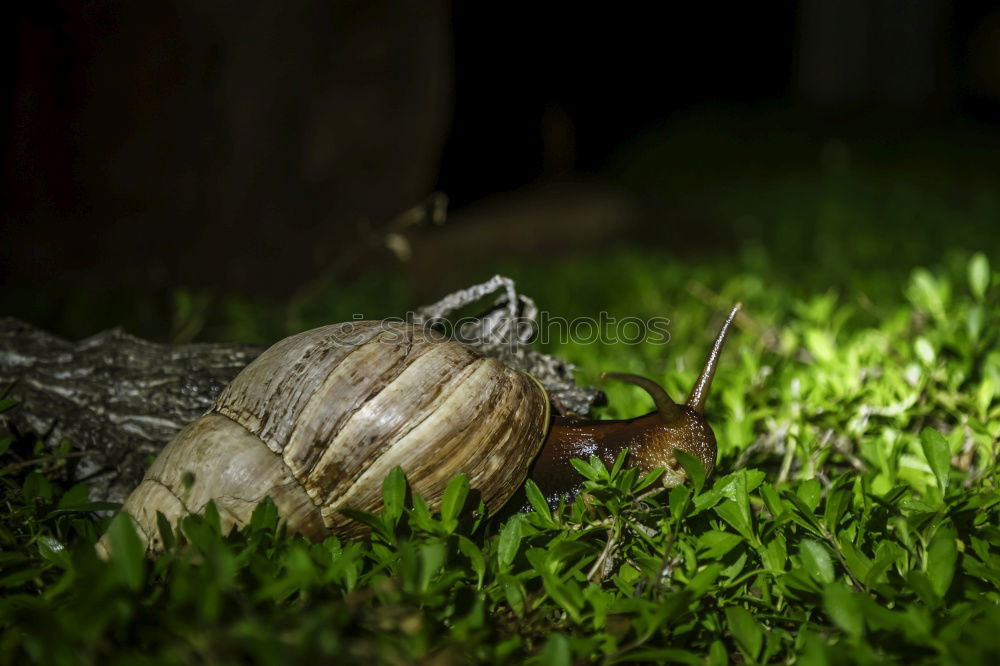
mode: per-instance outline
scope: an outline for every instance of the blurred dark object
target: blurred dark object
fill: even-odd
[[[106,331],[73,344],[16,319],[0,317],[0,389],[13,383],[10,394],[19,404],[3,414],[0,428],[25,437],[38,436],[50,450],[64,439],[70,442],[76,456],[67,468],[73,480],[89,483],[93,500],[122,501],[141,479],[149,462],[178,431],[206,411],[222,388],[263,349],[252,346],[221,344],[158,345],[130,335],[119,329]],[[502,344],[497,337],[505,316],[534,318],[533,300],[516,292],[512,280],[498,276],[489,282],[462,290],[416,312],[425,319],[448,318],[459,308],[499,295],[482,313],[477,334],[469,328],[463,331],[475,337],[464,342],[514,367],[531,373],[545,385],[557,406],[583,413],[604,400],[600,389],[575,385],[572,366],[559,358],[530,350],[528,340],[515,337]]]
[[[943,0],[922,0],[916,3],[905,0],[803,0],[800,9],[798,85],[805,102],[817,105],[850,105],[873,103],[910,106],[928,102],[944,93],[944,57],[947,47],[949,4]]]
[[[645,129],[699,106],[769,103],[786,99],[793,70],[797,0],[780,0],[762,3],[629,3],[532,2],[529,10],[497,11],[490,3],[453,2],[456,104],[437,188],[450,196],[457,211],[487,196],[509,191],[571,170],[591,174],[603,171],[618,152]]]
[[[376,272],[401,272],[416,299],[425,300],[483,278],[484,274],[504,269],[504,262],[547,259],[634,240],[641,223],[650,216],[629,192],[597,180],[578,178],[551,180],[490,197],[452,213],[448,208],[448,198],[438,192],[387,223],[365,228],[362,242],[345,250],[336,269],[322,275],[300,289],[295,297],[302,300],[311,300],[364,269]]]
[[[966,62],[964,83],[971,94],[983,100],[987,100],[997,109],[1000,105],[1000,8],[995,7],[987,13],[972,27],[969,38],[968,47],[965,51]]]
[[[182,287],[283,298],[325,274],[342,283],[382,268],[381,260],[409,251],[414,258],[411,276],[431,276],[423,294],[465,283],[464,269],[449,262],[475,264],[483,249],[502,259],[534,246],[544,253],[575,251],[588,242],[617,238],[613,223],[588,236],[606,201],[588,200],[587,186],[564,194],[557,214],[540,183],[586,178],[611,182],[623,168],[697,189],[717,181],[708,152],[738,154],[743,140],[733,135],[686,137],[705,146],[693,159],[667,150],[642,165],[622,163],[653,131],[682,117],[721,111],[748,121],[747,135],[771,136],[791,117],[803,119],[804,132],[838,140],[853,129],[876,134],[909,123],[910,136],[923,141],[955,120],[994,124],[1000,120],[1000,13],[988,0],[781,0],[769,3],[687,3],[605,4],[536,3],[529,12],[448,0],[307,0],[303,3],[198,3],[191,0],[73,2],[44,0],[16,3],[6,12],[0,48],[0,138],[4,155],[0,210],[0,279],[28,303],[43,289],[58,293],[68,284],[102,298],[124,286],[141,291]],[[436,189],[454,203],[453,223],[433,232],[428,251],[400,242],[394,223]],[[751,162],[728,158],[736,187],[760,175],[760,162],[804,148],[801,139],[786,134],[785,145],[771,141]],[[46,306],[16,308],[19,315],[53,323],[68,304],[52,298]],[[699,224],[710,236],[726,231],[721,225]],[[655,226],[674,231],[681,224],[672,218]],[[575,233],[565,233],[569,217],[580,219]],[[652,209],[673,196],[658,191]],[[510,204],[526,186],[523,204]]]
[[[206,4],[187,0],[84,3],[46,0],[15,4],[13,34],[10,102],[6,122],[0,265],[0,279],[29,283],[57,279],[66,283],[215,286],[256,293],[282,293],[332,263],[357,237],[360,223],[389,220],[431,192],[448,123],[451,91],[449,3],[444,0],[351,0],[340,2]]]
[[[405,265],[409,280],[419,298],[424,299],[481,278],[483,266],[496,266],[498,258],[509,260],[529,258],[537,260],[598,248],[613,243],[630,240],[642,216],[637,203],[628,192],[599,182],[581,180],[544,183],[491,197],[452,213],[443,225],[414,227],[405,237],[408,247]]]
[[[991,0],[923,0],[916,2],[904,0],[801,0],[798,10],[796,85],[800,98],[809,105],[831,111],[881,106],[904,118],[939,112],[958,112],[977,119],[996,122],[1000,114],[1000,9]]]

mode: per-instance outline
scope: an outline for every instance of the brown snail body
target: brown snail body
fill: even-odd
[[[531,477],[538,484],[551,504],[561,496],[577,494],[583,480],[570,463],[570,459],[597,455],[609,466],[623,449],[628,449],[630,466],[638,467],[644,474],[660,466],[666,469],[662,484],[671,488],[684,482],[686,474],[677,461],[674,450],[680,449],[698,458],[708,474],[714,468],[717,451],[716,439],[703,414],[703,409],[728,330],[742,305],[738,303],[732,310],[719,332],[705,362],[699,378],[686,403],[682,405],[675,404],[663,388],[648,379],[630,374],[604,373],[601,378],[612,378],[641,386],[650,394],[656,407],[654,411],[636,418],[620,420],[594,420],[571,416],[554,415],[545,441],[532,470]]]
[[[339,509],[380,510],[382,479],[397,465],[402,467],[414,492],[436,507],[450,478],[464,472],[493,514],[518,490],[529,473],[550,499],[579,491],[580,479],[568,459],[596,454],[610,461],[627,446],[633,463],[645,471],[662,465],[669,470],[663,483],[674,486],[685,479],[672,451],[677,447],[698,456],[709,470],[714,464],[717,443],[701,412],[723,340],[738,306],[721,331],[688,404],[676,406],[656,384],[636,376],[610,375],[642,386],[652,393],[658,411],[631,420],[596,421],[570,416],[551,416],[546,392],[535,379],[430,330],[399,322],[351,322],[314,329],[278,342],[245,368],[224,390],[208,413],[185,428],[167,445],[123,506],[153,551],[159,548],[157,511],[173,523],[186,512],[200,512],[210,500],[216,503],[223,529],[246,524],[257,502],[270,495],[289,530],[317,540],[331,534],[349,538],[363,534],[366,528],[342,515]]]

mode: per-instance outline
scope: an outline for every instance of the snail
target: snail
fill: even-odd
[[[360,537],[367,529],[340,512],[340,508],[379,511],[383,478],[397,465],[403,469],[413,491],[436,507],[450,478],[464,472],[492,515],[504,504],[530,475],[550,501],[579,492],[583,480],[570,464],[570,458],[597,455],[609,463],[627,446],[631,463],[645,472],[657,467],[666,468],[663,484],[674,487],[686,478],[673,449],[691,452],[710,472],[716,460],[716,440],[702,413],[727,331],[741,306],[737,304],[720,330],[686,404],[675,404],[658,384],[634,375],[611,373],[604,376],[638,385],[651,394],[657,410],[628,420],[592,420],[573,415],[551,414],[549,396],[538,381],[433,330],[402,322],[379,321],[349,322],[314,329],[279,341],[248,365],[222,392],[208,412],[185,428],[166,446],[122,507],[132,519],[150,552],[161,548],[157,511],[173,524],[187,512],[200,512],[213,499],[224,531],[247,523],[257,502],[270,495],[289,531],[318,541],[331,534],[344,538]],[[104,540],[98,548],[107,554]]]

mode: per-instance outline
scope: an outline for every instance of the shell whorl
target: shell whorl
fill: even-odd
[[[288,524],[303,533],[325,531],[352,537],[364,531],[338,511],[346,507],[373,512],[381,507],[381,481],[394,466],[401,465],[414,491],[435,506],[451,476],[467,473],[472,487],[480,491],[489,511],[497,510],[522,483],[529,466],[541,446],[548,423],[548,401],[543,389],[531,378],[461,344],[415,326],[399,322],[364,321],[334,324],[281,340],[246,367],[224,390],[208,414],[177,436],[160,456],[178,470],[192,471],[201,505],[214,497],[213,488],[227,485],[218,474],[239,475],[227,461],[186,454],[177,449],[195,447],[198,433],[190,430],[203,420],[221,427],[221,418],[247,434],[244,443],[255,440],[277,470],[261,482],[269,488],[244,491],[244,496],[258,498],[290,479],[305,492],[291,498],[297,517]],[[162,494],[166,485],[177,500],[186,491],[176,486],[183,472],[171,471],[169,479],[159,479],[167,465],[157,460],[144,481],[145,493]],[[251,487],[258,480],[243,479]],[[244,522],[234,515],[233,524]]]

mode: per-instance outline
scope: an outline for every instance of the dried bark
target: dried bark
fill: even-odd
[[[88,482],[93,500],[122,501],[138,483],[151,460],[180,429],[207,411],[224,386],[263,349],[246,345],[205,343],[171,346],[145,341],[116,328],[73,343],[12,318],[0,318],[0,390],[13,382],[9,395],[19,403],[1,415],[0,429],[24,436],[36,436],[51,448],[68,439],[77,455],[66,468],[71,480]],[[537,311],[531,299],[517,293],[511,280],[498,276],[487,282],[458,292],[416,312],[418,323],[447,317],[456,310],[501,289],[504,295],[479,318],[456,332],[463,341],[516,368],[532,373],[546,386],[558,408],[584,413],[604,397],[597,388],[576,386],[570,365],[561,359],[530,350],[528,331]]]
[[[484,283],[454,292],[433,304],[419,308],[413,318],[419,322],[432,322],[436,320],[449,320],[456,312],[495,293],[500,292],[493,305],[472,320],[466,320],[454,333],[456,338],[490,356],[497,358],[511,367],[531,373],[545,386],[559,411],[585,414],[594,406],[603,402],[605,396],[598,388],[576,385],[573,375],[574,366],[560,358],[533,350],[529,345],[537,331],[538,309],[533,299],[517,292],[514,281],[498,274]]]
[[[52,448],[67,438],[75,450],[91,454],[79,458],[70,471],[73,479],[88,482],[93,500],[122,501],[141,478],[150,461],[181,428],[207,410],[220,390],[262,350],[242,345],[194,344],[173,347],[149,342],[113,328],[73,344],[15,319],[0,319],[0,383],[16,382],[10,393],[20,404],[3,414],[4,426],[17,433],[33,433]]]

